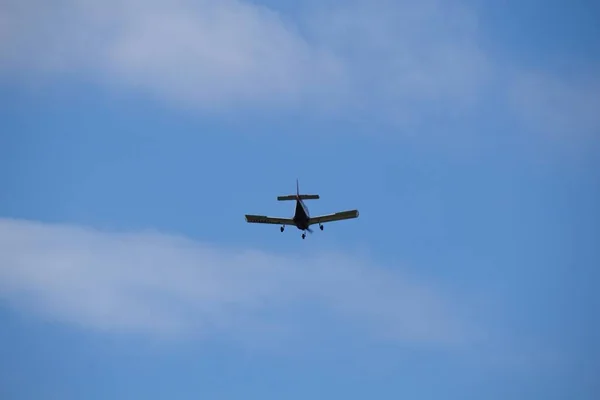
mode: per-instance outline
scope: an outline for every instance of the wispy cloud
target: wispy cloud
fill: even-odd
[[[41,0],[10,1],[0,4],[1,14],[6,16],[5,30],[9,33],[0,40],[0,51],[6,67],[28,72],[92,76],[108,85],[124,85],[145,91],[160,98],[190,107],[216,109],[226,106],[264,104],[274,106],[299,102],[306,96],[326,96],[330,88],[338,85],[343,73],[341,64],[332,54],[307,41],[277,13],[268,8],[234,0],[167,1],[163,0],[140,1],[136,0],[95,2],[66,0],[49,4]]]
[[[402,275],[399,269],[387,270],[349,255],[331,254],[293,256],[250,250],[220,247],[175,236],[156,233],[112,233],[74,226],[48,224],[22,220],[0,219],[0,295],[16,307],[40,313],[46,317],[85,327],[117,333],[129,332],[161,337],[226,335],[245,340],[255,332],[267,335],[307,332],[316,326],[327,329],[322,319],[348,327],[359,326],[362,332],[393,341],[443,346],[462,343],[473,334],[451,299],[429,285],[412,280]]]
[[[509,90],[509,100],[518,117],[531,129],[559,139],[588,139],[592,137],[600,138],[600,76],[594,73],[589,73],[567,79],[562,79],[554,75],[541,71],[536,72],[523,72],[518,75]]]
[[[249,106],[311,105],[317,107],[385,108],[389,112],[410,116],[413,101],[449,100],[457,105],[473,101],[487,73],[485,56],[476,45],[477,29],[474,16],[465,9],[449,6],[437,1],[413,2],[357,2],[336,6],[320,5],[303,17],[292,17],[249,2],[233,0],[162,0],[142,1],[136,0],[95,2],[64,0],[51,6],[42,0],[9,1],[0,6],[7,21],[3,26],[7,33],[0,41],[0,51],[6,67],[23,72],[79,74],[85,76],[91,73],[109,84],[124,84],[185,106],[213,109],[238,105]]]
[[[473,5],[466,2],[420,1],[388,1],[316,2],[294,15],[244,0],[135,0],[94,2],[82,0],[62,0],[49,3],[42,0],[4,0],[0,6],[0,72],[11,78],[22,74],[28,78],[44,76],[76,77],[94,80],[108,87],[138,90],[164,102],[197,110],[223,111],[250,107],[264,110],[308,108],[313,111],[343,112],[347,115],[376,115],[387,121],[417,126],[424,122],[468,115],[490,100],[500,114],[514,113],[523,123],[540,132],[558,132],[564,136],[576,129],[596,134],[600,129],[596,111],[598,101],[598,73],[592,74],[593,88],[552,74],[550,70],[533,73],[509,59],[498,59],[492,49],[481,44],[486,32]]]

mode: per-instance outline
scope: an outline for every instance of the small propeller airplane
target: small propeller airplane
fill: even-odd
[[[359,214],[358,210],[341,211],[336,213],[311,217],[309,212],[303,200],[315,200],[321,197],[317,194],[300,194],[298,180],[296,180],[297,185],[297,190],[295,195],[286,195],[277,197],[277,201],[296,201],[295,213],[293,218],[288,218],[272,217],[261,215],[245,215],[245,219],[249,223],[270,224],[281,225],[280,230],[283,233],[286,225],[294,226],[298,229],[302,231],[302,239],[305,239],[306,235],[305,231],[312,233],[310,226],[315,224],[319,224],[319,229],[324,230],[323,224],[327,222],[331,222],[349,219],[358,218]]]

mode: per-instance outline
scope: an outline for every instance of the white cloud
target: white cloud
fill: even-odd
[[[465,2],[361,0],[345,2],[313,2],[301,12],[291,15],[246,0],[112,0],[100,1],[78,0],[5,0],[0,3],[0,77],[11,79],[19,76],[28,82],[41,77],[76,77],[116,89],[126,88],[144,93],[166,103],[197,110],[224,111],[249,107],[264,110],[309,108],[313,111],[339,111],[349,115],[365,115],[403,124],[407,131],[418,131],[419,125],[433,121],[438,127],[448,118],[466,116],[483,104],[502,104],[509,92],[509,104],[498,110],[500,115],[514,113],[526,124],[539,131],[567,136],[598,132],[598,74],[592,74],[592,86],[570,79],[551,77],[546,70],[532,74],[510,60],[494,58],[490,48],[482,48],[479,38],[484,37],[475,8]]]
[[[0,296],[18,308],[40,313],[46,317],[89,328],[118,333],[139,333],[158,337],[188,335],[230,335],[246,341],[255,332],[265,335],[294,332],[301,334],[316,327],[327,331],[327,323],[356,324],[369,333],[395,341],[439,345],[458,344],[467,339],[471,333],[448,299],[430,287],[348,255],[285,255],[212,246],[176,236],[154,233],[110,233],[74,226],[49,224],[20,220],[0,219]],[[320,317],[307,311],[319,309]]]
[[[3,66],[24,72],[77,74],[84,77],[90,75],[108,85],[124,84],[185,106],[214,109],[239,104],[248,106],[265,102],[272,106],[299,102],[307,94],[323,96],[329,92],[320,87],[335,87],[343,74],[338,60],[330,54],[307,42],[285,22],[280,15],[266,8],[234,0],[171,1],[163,0],[141,1],[137,0],[92,2],[88,1],[66,0],[50,4],[41,0],[1,2],[0,15],[7,15],[4,30],[8,32],[0,41],[0,56],[5,62]]]
[[[7,33],[0,38],[0,54],[7,68],[40,73],[91,74],[109,84],[124,84],[185,106],[213,109],[235,105],[252,106],[307,105],[331,108],[341,104],[347,107],[377,109],[383,107],[388,112],[411,116],[414,101],[451,100],[452,107],[474,101],[487,75],[487,63],[476,43],[477,33],[476,18],[466,10],[433,0],[416,3],[408,1],[344,3],[343,7],[331,7],[321,3],[304,18],[291,19],[271,9],[248,2],[232,0],[151,0],[102,1],[64,0],[50,4],[41,0],[8,0],[0,4],[0,15],[8,16],[3,28]]]

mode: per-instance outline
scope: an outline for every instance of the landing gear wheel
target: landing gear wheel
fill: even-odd
[[[284,226],[281,226],[280,229],[281,232],[284,232]]]
[[[325,226],[321,225],[319,227],[322,232],[324,228],[324,227]]]
[[[302,235],[302,239],[305,239],[306,235],[304,232]]]

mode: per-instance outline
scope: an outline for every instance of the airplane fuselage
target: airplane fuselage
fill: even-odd
[[[309,229],[310,216],[309,212],[302,200],[298,199],[296,201],[295,215],[294,213],[293,221],[298,229],[303,231]]]

